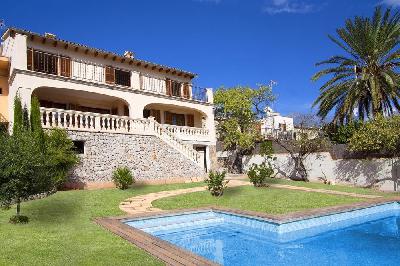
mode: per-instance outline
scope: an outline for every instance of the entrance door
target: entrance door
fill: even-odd
[[[196,147],[196,151],[199,153],[200,157],[200,161],[204,163],[202,164],[205,171],[206,172],[208,172],[207,166],[206,153],[206,147],[204,146],[202,147]]]

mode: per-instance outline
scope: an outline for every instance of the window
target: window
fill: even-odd
[[[181,83],[174,81],[172,81],[172,96],[179,97],[181,96]]]
[[[73,141],[74,147],[75,150],[77,154],[84,154],[85,146],[84,148],[85,144],[84,146],[84,141]]]
[[[130,73],[131,72],[118,69],[115,69],[115,82],[116,84],[130,87],[131,86],[130,79]]]
[[[178,82],[167,78],[166,81],[166,94],[169,96],[181,97],[181,86],[182,84]]]
[[[106,66],[105,79],[106,83],[110,84],[114,84],[126,86],[130,87],[131,86],[130,77],[130,73],[129,71],[125,71],[120,69],[116,69],[110,66]]]
[[[165,123],[168,124],[180,126],[185,126],[185,115],[183,114],[178,114],[169,112],[165,112]]]
[[[27,57],[28,69],[32,70],[45,73],[57,75],[58,73],[58,60],[57,56],[51,54],[38,51],[32,49],[28,49]]]
[[[143,112],[143,117],[145,118],[154,117],[155,120],[159,123],[161,123],[161,114],[160,110],[150,109],[144,109]]]
[[[194,127],[194,115],[188,114],[187,116],[186,114],[187,122],[187,126],[192,127]]]
[[[144,109],[143,112],[143,118],[147,118],[150,117],[150,110],[148,109]]]
[[[279,129],[282,131],[286,131],[286,124],[284,123],[279,123]]]

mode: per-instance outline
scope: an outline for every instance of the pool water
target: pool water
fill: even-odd
[[[400,208],[398,203],[392,203],[353,211],[308,219],[282,224],[278,224],[255,218],[220,212],[212,211],[129,221],[125,224],[135,227],[217,263],[224,265],[365,265],[400,265]]]

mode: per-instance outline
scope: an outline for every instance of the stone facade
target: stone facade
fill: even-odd
[[[112,181],[112,172],[119,166],[126,166],[130,168],[134,176],[136,181],[149,181],[174,180],[178,179],[190,181],[205,175],[203,168],[192,161],[160,139],[155,136],[132,135],[126,134],[67,131],[72,140],[80,141],[84,141],[84,154],[79,155],[81,160],[79,164],[72,172],[70,176],[70,182],[82,184],[95,183],[108,183]]]

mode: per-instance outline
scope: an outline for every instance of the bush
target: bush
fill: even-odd
[[[207,184],[207,188],[211,193],[212,196],[222,196],[225,189],[229,180],[225,180],[226,173],[225,171],[221,172],[218,172],[210,171],[209,175],[207,179],[205,179],[205,183]]]
[[[256,187],[261,187],[266,185],[266,182],[267,178],[271,178],[274,172],[273,168],[272,167],[269,163],[264,162],[259,165],[255,164],[251,166],[247,173],[251,183]]]
[[[49,169],[52,173],[54,180],[55,186],[59,188],[63,186],[67,180],[67,177],[70,170],[79,162],[79,158],[74,149],[74,145],[72,141],[68,136],[66,130],[54,128],[49,133],[44,135],[46,149],[47,163]],[[38,139],[42,138],[39,134]]]
[[[356,132],[362,127],[363,123],[359,121],[354,121],[356,122],[351,122],[347,124],[338,126],[339,125],[334,124],[330,124],[326,125],[323,129],[331,141],[332,141],[339,144],[347,144],[355,133]]]
[[[113,180],[117,188],[124,190],[134,183],[134,180],[131,172],[129,168],[125,167],[118,167],[113,173]]]
[[[10,216],[9,222],[13,224],[25,224],[29,222],[29,218],[27,216],[19,215],[15,215],[11,217]]]

